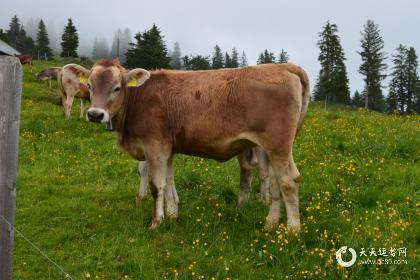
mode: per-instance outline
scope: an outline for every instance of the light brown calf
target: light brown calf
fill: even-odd
[[[179,153],[224,161],[256,146],[260,147],[267,156],[269,169],[271,202],[265,226],[268,230],[273,228],[279,223],[282,197],[287,211],[287,226],[292,231],[298,231],[300,227],[299,208],[299,173],[293,161],[292,146],[297,133],[303,122],[309,99],[309,81],[307,75],[300,67],[290,64],[269,64],[242,68],[205,71],[173,71],[165,70],[150,72],[143,69],[135,69],[127,72],[117,61],[98,61],[90,71],[78,65],[73,67],[73,72],[87,82],[93,102],[87,114],[89,121],[107,123],[111,118],[115,122],[117,134],[117,142],[133,157],[139,160],[148,159],[151,191],[155,201],[152,228],[157,227],[165,216],[177,216],[178,208],[171,188],[166,188],[172,177],[172,159],[174,154]]]
[[[41,81],[48,80],[49,86],[50,89],[51,87],[51,80],[57,80],[58,78],[59,73],[63,70],[62,69],[61,67],[53,67],[45,69],[38,73],[36,75],[37,80],[43,80]]]
[[[65,118],[68,119],[70,118],[72,105],[75,98],[79,98],[81,103],[80,104],[80,118],[84,117],[84,100],[90,101],[89,91],[85,84],[79,82],[79,77],[71,70],[78,64],[66,64],[58,74],[57,80],[61,91],[62,105],[64,110]]]

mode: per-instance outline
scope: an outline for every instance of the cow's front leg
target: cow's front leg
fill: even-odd
[[[174,218],[178,217],[178,197],[176,193],[174,178],[173,168],[172,163],[172,159],[171,157],[168,161],[167,170],[166,180],[167,184],[165,191],[165,213],[167,217]]]
[[[140,182],[139,187],[139,189],[136,196],[136,204],[137,206],[141,203],[139,202],[144,199],[147,195],[147,188],[149,180],[149,176],[148,167],[147,161],[139,161],[138,168]]]
[[[148,163],[149,169],[150,187],[151,193],[154,199],[154,206],[151,229],[157,228],[162,221],[164,217],[164,207],[165,199],[166,183],[167,169],[169,157],[165,156],[162,151],[164,149],[156,149],[145,147],[146,154],[146,158]]]

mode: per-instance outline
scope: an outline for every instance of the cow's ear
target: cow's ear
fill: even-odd
[[[140,86],[147,81],[150,77],[150,73],[146,70],[139,68],[138,68],[131,70],[124,74],[124,78],[128,87],[138,87]]]
[[[87,69],[80,65],[76,64],[66,64],[62,69],[63,73],[65,71],[69,71],[78,77],[81,84],[87,85],[87,81],[90,74],[90,70]]]

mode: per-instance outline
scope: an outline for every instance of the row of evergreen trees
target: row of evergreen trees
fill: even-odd
[[[20,52],[24,54],[31,54],[40,59],[53,59],[53,53],[50,46],[50,42],[46,28],[46,27],[42,19],[38,22],[38,29],[35,42],[30,36],[27,36],[26,31],[16,15],[11,20],[8,30],[0,29],[0,39],[6,42]],[[79,42],[77,31],[71,19],[69,17],[68,23],[65,27],[62,37],[61,46],[62,48],[61,57],[77,57],[77,49]]]
[[[391,112],[396,111],[402,114],[414,112],[420,112],[420,81],[418,75],[418,59],[414,48],[401,45],[397,48],[397,54],[393,55],[393,66],[390,75],[391,79],[388,96],[385,100],[382,90],[385,87],[381,84],[387,76],[385,72],[388,68],[385,62],[387,55],[383,50],[384,46],[384,42],[380,34],[379,26],[369,19],[361,33],[361,51],[358,52],[361,57],[362,63],[359,68],[359,72],[363,77],[365,86],[362,92],[356,91],[352,100],[351,99],[345,62],[346,58],[338,34],[337,25],[327,22],[319,34],[319,38],[318,45],[320,52],[318,59],[321,65],[318,77],[314,86],[313,96],[316,101],[330,101],[347,104],[351,104],[368,109]]]
[[[166,68],[192,70],[201,70],[244,67],[248,65],[246,55],[243,50],[241,56],[235,47],[229,52],[223,52],[219,45],[215,45],[213,52],[211,56],[195,55],[188,55],[182,56],[179,43],[175,42],[172,53],[168,50],[161,32],[157,26],[153,25],[151,29],[135,35],[136,42],[131,44],[131,46],[126,53],[126,66],[131,67],[142,67],[147,69]],[[258,60],[257,64],[268,63],[287,63],[289,59],[288,53],[282,49],[277,60],[275,55],[267,50],[261,53]]]

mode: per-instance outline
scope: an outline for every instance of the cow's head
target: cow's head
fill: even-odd
[[[81,84],[86,84],[90,91],[91,105],[87,112],[87,120],[94,122],[100,122],[105,123],[111,120],[114,115],[121,109],[126,91],[126,87],[139,87],[150,77],[150,73],[143,69],[139,68],[128,71],[121,66],[117,58],[111,61],[107,60],[98,60],[90,71],[79,65],[73,66],[70,70],[78,76]]]

